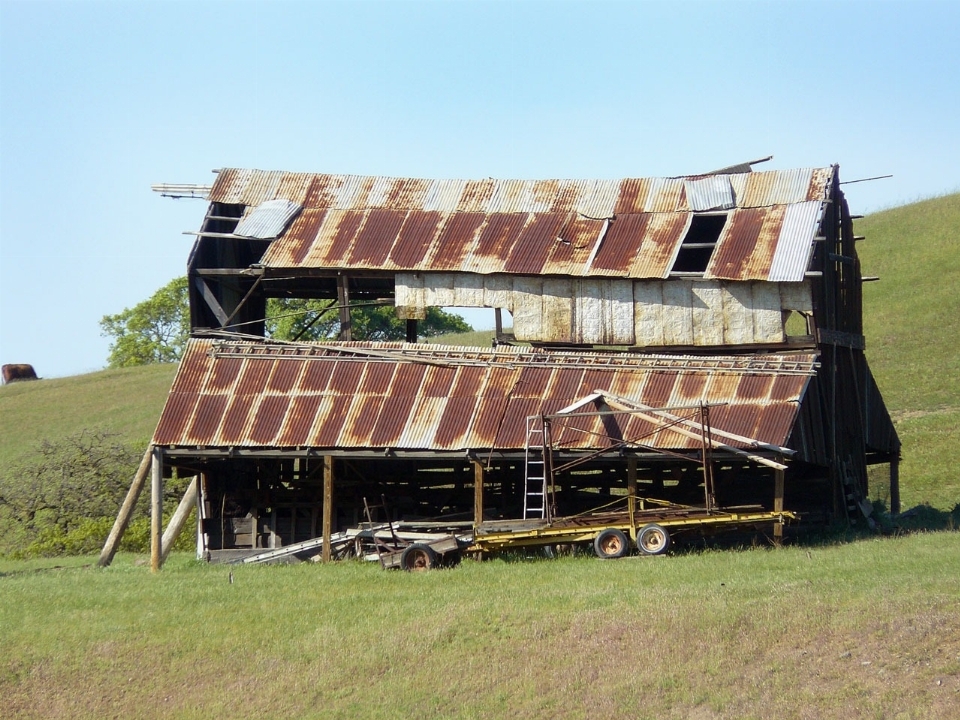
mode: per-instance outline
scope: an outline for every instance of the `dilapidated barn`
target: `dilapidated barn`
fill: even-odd
[[[810,522],[860,517],[870,465],[887,465],[895,505],[900,444],[864,356],[860,270],[852,221],[835,167],[754,173],[748,164],[702,176],[611,180],[434,180],[221,169],[207,196],[209,207],[189,260],[192,337],[153,439],[153,462],[163,474],[198,475],[203,549],[213,556],[252,552],[336,532],[361,521],[365,501],[386,499],[391,517],[477,525],[487,520],[577,514],[625,494],[719,507],[790,508]],[[341,309],[341,342],[320,344],[276,342],[264,337],[266,304],[270,297],[325,299]],[[492,349],[417,344],[417,322],[430,307],[495,308],[498,337]],[[407,343],[353,342],[349,304],[358,300],[389,301],[407,324]],[[549,466],[551,487],[538,495],[536,463]],[[503,312],[512,315],[512,328],[504,331]]]

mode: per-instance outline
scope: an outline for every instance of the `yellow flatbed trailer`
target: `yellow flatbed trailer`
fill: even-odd
[[[484,522],[475,528],[473,543],[467,551],[493,552],[525,547],[592,543],[595,553],[602,558],[618,558],[628,554],[633,546],[645,555],[659,555],[668,551],[673,534],[691,530],[699,530],[706,533],[724,530],[785,523],[798,517],[790,511],[766,511],[757,506],[739,508],[707,509],[683,506],[666,505],[658,508],[616,512],[599,512],[570,517],[555,518],[551,521],[533,520],[513,520]]]

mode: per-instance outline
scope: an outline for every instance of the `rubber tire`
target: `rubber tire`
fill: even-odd
[[[420,543],[411,545],[404,550],[401,556],[400,565],[404,571],[413,572],[427,571],[437,566],[438,558],[436,553],[433,549],[426,545]]]
[[[626,535],[618,529],[614,528],[608,528],[601,531],[594,540],[594,551],[597,556],[602,559],[616,559],[624,557],[629,550],[629,542]]]
[[[648,524],[642,528],[637,534],[637,547],[641,554],[654,556],[666,553],[670,545],[670,536],[668,531],[660,525],[654,524]]]

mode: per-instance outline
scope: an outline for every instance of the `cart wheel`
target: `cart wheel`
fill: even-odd
[[[668,531],[664,528],[656,524],[650,524],[643,527],[637,534],[637,546],[641,553],[647,555],[659,555],[664,553],[668,550],[670,543],[670,537]]]
[[[400,564],[401,568],[406,571],[425,571],[434,567],[437,563],[437,555],[435,551],[427,545],[421,544],[413,544],[405,549],[402,554]]]
[[[608,528],[601,531],[596,538],[594,542],[594,549],[597,556],[603,559],[614,559],[623,557],[627,552],[629,548],[629,544],[626,535],[620,530],[613,528]]]

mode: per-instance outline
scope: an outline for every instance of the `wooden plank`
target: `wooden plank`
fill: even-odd
[[[161,448],[153,447],[151,471],[151,572],[158,572],[162,566],[161,549],[162,519],[163,479],[162,473],[163,457]]]
[[[332,558],[331,547],[333,512],[332,514],[334,471],[333,458],[327,454],[323,459],[323,476],[324,480],[323,503],[322,536],[323,541],[322,550],[322,559],[324,563],[329,563]]]
[[[119,511],[114,524],[102,549],[98,562],[99,567],[106,567],[110,565],[122,538],[128,526],[137,502],[140,496],[150,469],[153,455],[153,447],[151,443],[145,451],[123,503]]]
[[[180,534],[191,511],[196,504],[198,485],[198,479],[195,475],[183,496],[161,539],[161,563],[165,561],[173,545]]]

